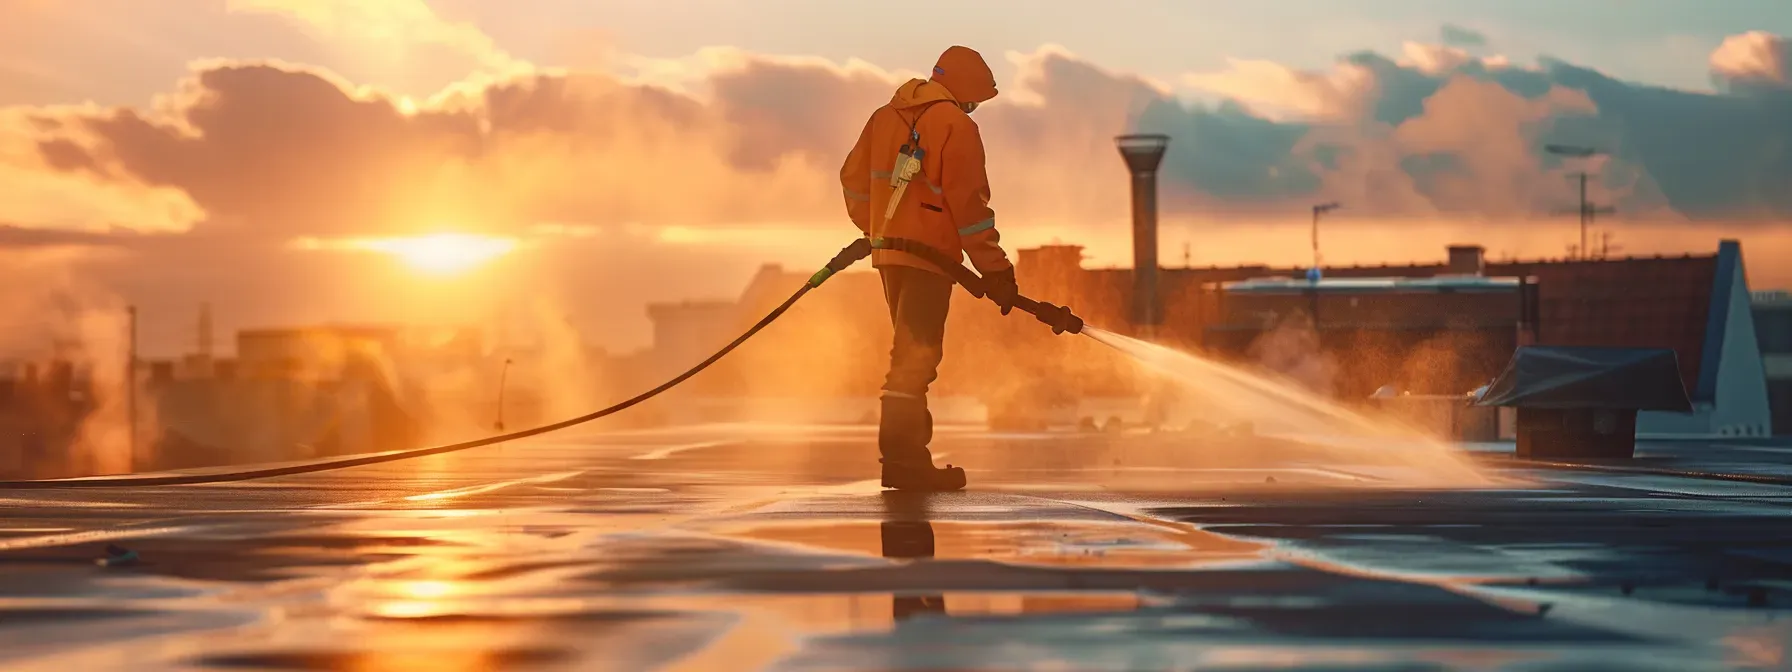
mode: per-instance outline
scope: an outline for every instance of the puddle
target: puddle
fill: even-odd
[[[138,561],[113,567],[98,567],[95,562],[106,555],[106,543],[88,543],[0,551],[0,564],[9,572],[55,569],[77,569],[89,578],[114,580],[136,576],[152,576],[201,581],[238,582],[266,582],[305,576],[332,569],[372,564],[413,556],[453,544],[441,540],[417,536],[388,535],[376,536],[312,534],[274,535],[236,538],[180,537],[151,537],[115,542],[137,553]],[[104,590],[103,586],[94,585],[87,590]]]
[[[518,486],[537,485],[558,482],[577,477],[586,472],[581,470],[548,474],[544,475],[440,491],[404,497],[404,501],[419,502],[433,502],[491,493]]]
[[[412,464],[424,473],[351,471],[330,478],[162,491],[166,509],[113,531],[80,532],[98,518],[90,506],[39,507],[0,532],[0,666],[9,670],[168,669],[1040,669],[1117,670],[1205,667],[1668,669],[1785,665],[1787,634],[1780,585],[1789,556],[1775,534],[1784,504],[1677,500],[1627,489],[1583,486],[1457,492],[1389,491],[1382,464],[1327,468],[1289,457],[1280,461],[1091,450],[1075,441],[1023,446],[969,439],[940,449],[974,466],[973,491],[926,496],[878,492],[870,434],[850,445],[821,439],[737,434],[731,430],[606,446],[571,460],[536,452],[507,466],[497,457]],[[1676,584],[1642,583],[1619,593],[1612,568],[1679,571]],[[1738,548],[1723,560],[1738,591],[1702,589],[1706,561]],[[141,564],[117,568],[93,565],[108,542],[138,551]],[[1759,588],[1770,608],[1739,607]],[[1602,576],[1569,586],[1572,571]],[[302,493],[300,507],[279,491]]]
[[[67,499],[53,499],[44,497],[32,498],[18,498],[0,497],[0,508],[26,508],[30,507],[116,510],[114,509],[143,508],[143,504],[115,501],[104,501],[97,498],[73,500]]]
[[[1117,568],[1172,568],[1227,561],[1247,561],[1259,558],[1267,544],[1227,538],[1194,530],[1176,531],[1132,522],[1050,521],[1012,523],[861,521],[812,522],[764,523],[711,530],[721,536],[871,556],[903,558],[976,559],[1015,564],[1058,566],[1099,566]]]
[[[519,598],[513,595],[470,596],[450,589],[439,598],[403,603],[361,598],[351,601],[364,610],[355,622],[380,626],[357,635],[361,642],[376,638],[403,638],[420,633],[437,639],[457,631],[464,641],[487,641],[523,627],[538,635],[580,642],[580,649],[611,664],[608,669],[646,669],[640,665],[618,666],[615,661],[657,654],[677,670],[766,669],[777,661],[800,652],[809,638],[869,633],[886,634],[928,619],[998,618],[1085,618],[1131,612],[1151,606],[1150,599],[1137,593],[1116,591],[1062,592],[993,592],[969,591],[873,593],[857,592],[790,594],[743,593],[587,595],[570,598]],[[703,643],[668,639],[682,630],[685,639],[696,639],[701,629]],[[574,669],[607,669],[583,665]]]
[[[648,452],[632,456],[628,459],[635,460],[662,460],[682,452],[726,446],[735,443],[730,441],[711,441],[661,447]]]
[[[29,625],[78,624],[125,618],[152,616],[157,612],[146,610],[124,609],[75,608],[51,609],[47,608],[0,608],[0,629],[9,627]]]
[[[153,609],[146,605],[142,608],[61,607],[17,608],[0,610],[0,667],[9,670],[31,669],[8,661],[28,659],[33,656],[86,651],[162,638],[185,638],[208,632],[229,632],[258,623],[263,616],[252,609],[229,610],[217,609]],[[112,669],[111,666],[47,664],[38,669],[52,670]]]

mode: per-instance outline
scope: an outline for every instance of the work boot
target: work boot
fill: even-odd
[[[945,468],[935,468],[930,461],[918,462],[895,462],[885,459],[882,463],[882,487],[900,490],[932,492],[941,492],[961,490],[966,487],[967,481],[964,469],[948,464]]]
[[[934,468],[928,447],[932,434],[932,419],[924,398],[910,398],[885,395],[881,404],[879,446],[882,457],[882,483],[885,488],[934,492],[964,489],[967,480],[961,467]]]

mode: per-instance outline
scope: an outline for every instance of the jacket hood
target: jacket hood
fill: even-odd
[[[941,54],[932,72],[932,81],[946,86],[958,101],[964,103],[983,103],[998,96],[995,78],[988,64],[978,52],[963,46],[952,46]]]
[[[940,101],[959,102],[946,87],[936,82],[920,79],[911,79],[900,87],[893,96],[890,102],[891,107],[898,109],[906,109],[918,107],[930,103]]]

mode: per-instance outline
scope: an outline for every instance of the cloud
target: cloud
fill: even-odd
[[[470,75],[501,76],[529,72],[534,66],[504,50],[474,24],[444,19],[424,0],[227,0],[228,11],[244,14],[264,14],[288,19],[346,57],[348,61],[382,74],[383,85],[405,91],[432,90]]]
[[[137,236],[131,232],[97,232],[75,231],[51,228],[39,228],[0,224],[0,250],[13,250],[25,248],[102,248],[122,246]]]
[[[416,320],[503,303],[506,292],[627,284],[649,274],[661,279],[637,295],[574,298],[612,324],[642,301],[730,293],[762,262],[826,253],[846,227],[834,174],[868,114],[910,73],[863,63],[712,48],[675,60],[616,55],[612,70],[548,68],[519,62],[475,32],[402,2],[378,8],[320,2],[256,0],[233,7],[296,22],[338,48],[377,54],[374,36],[393,34],[401,55],[445,48],[459,55],[460,78],[421,97],[386,82],[309,64],[241,58],[199,62],[152,105],[11,106],[0,115],[0,247],[40,249],[109,245],[120,253],[81,261],[114,286],[172,297],[261,297],[240,318],[298,320],[381,310],[402,295]],[[1165,221],[1245,227],[1289,219],[1317,199],[1343,201],[1350,217],[1487,223],[1521,230],[1574,203],[1572,171],[1596,167],[1592,197],[1635,220],[1767,220],[1792,217],[1792,102],[1759,89],[1692,92],[1639,85],[1556,60],[1521,67],[1454,46],[1412,43],[1397,54],[1353,53],[1317,70],[1241,58],[1223,69],[1162,82],[1107,68],[1056,46],[1008,55],[1018,74],[999,99],[976,112],[989,150],[994,206],[1017,244],[1123,237],[1129,189],[1111,138],[1127,131],[1167,132],[1174,139],[1159,175]],[[376,259],[295,248],[294,240],[344,241],[444,231],[497,234],[524,240],[538,278],[511,287],[461,288],[461,302],[432,307]],[[1764,52],[1734,46],[1785,43],[1740,35],[1713,55],[1712,70],[1772,82]],[[1551,142],[1598,146],[1610,153],[1598,166],[1572,165],[1538,150]],[[1216,263],[1262,259],[1259,248],[1236,246]],[[1191,90],[1220,100],[1196,103],[1183,99]],[[379,277],[380,291],[357,289]]]
[[[1491,78],[1494,69],[1460,51],[1409,44],[1401,62],[1366,52],[1341,59],[1330,72],[1299,71],[1268,62],[1234,62],[1231,72],[1218,76],[1189,78],[1192,85],[1248,83],[1257,88],[1228,90],[1248,95],[1244,102],[1299,108],[1305,118],[1272,122],[1236,108],[1168,112],[1180,120],[1148,118],[1157,130],[1179,137],[1195,135],[1218,119],[1230,119],[1212,138],[1213,151],[1171,162],[1186,167],[1192,184],[1226,187],[1213,195],[1248,196],[1268,207],[1298,199],[1342,200],[1365,213],[1384,215],[1459,215],[1508,218],[1532,216],[1569,197],[1561,170],[1546,165],[1537,148],[1559,121],[1597,114],[1597,108],[1583,92],[1547,84],[1535,92],[1516,92]]]
[[[1792,86],[1792,40],[1762,31],[1753,31],[1728,37],[1709,57],[1709,65],[1715,82],[1723,89],[1761,85],[1780,87]]]
[[[91,232],[120,228],[150,232],[184,231],[204,215],[202,210],[185,191],[160,187],[96,164],[84,145],[58,135],[65,120],[103,112],[95,107],[56,108],[0,108],[0,222],[8,222],[15,226]]]
[[[1324,198],[1387,214],[1420,213],[1523,219],[1564,203],[1569,198],[1564,173],[1542,167],[1537,147],[1557,116],[1592,113],[1594,105],[1580,92],[1557,88],[1534,100],[1518,96],[1496,83],[1455,75],[1424,99],[1422,112],[1391,125],[1365,118],[1358,127],[1319,127],[1303,137],[1296,151],[1312,158],[1311,171]]]
[[[0,217],[24,226],[122,226],[142,230],[222,229],[276,239],[413,234],[448,229],[514,234],[546,221],[602,226],[636,222],[659,226],[778,225],[839,220],[832,174],[866,116],[905,75],[872,66],[713,49],[684,60],[634,61],[632,74],[528,68],[473,77],[421,103],[311,67],[274,62],[207,62],[154,108],[98,107],[16,110],[5,141],[15,148],[0,166],[47,185],[37,192],[106,191],[105,199],[21,198],[0,207]],[[1398,60],[1367,52],[1346,56],[1329,70],[1305,71],[1265,61],[1234,60],[1225,72],[1191,74],[1177,83],[1229,99],[1215,104],[1186,104],[1161,83],[1107,70],[1056,47],[1013,56],[1021,73],[1007,95],[981,112],[999,208],[1022,218],[1061,223],[1112,217],[1126,206],[1124,183],[1089,179],[1092,166],[1117,166],[1111,136],[1139,128],[1175,137],[1163,173],[1168,206],[1190,212],[1259,211],[1315,198],[1349,198],[1357,212],[1384,215],[1455,213],[1503,217],[1545,213],[1572,196],[1561,164],[1535,150],[1548,140],[1598,144],[1612,152],[1600,193],[1639,213],[1698,217],[1786,215],[1785,152],[1769,141],[1723,158],[1679,140],[1703,117],[1729,120],[1706,134],[1784,138],[1789,131],[1772,123],[1781,106],[1635,85],[1556,61],[1525,69],[1501,66],[1443,46],[1408,44]],[[490,52],[482,41],[397,9],[345,12],[334,3],[256,0],[251,5],[349,31],[418,24],[438,27],[398,32]],[[43,202],[86,206],[61,213]]]
[[[355,78],[382,76],[399,71],[391,64],[371,64],[379,67],[358,67],[348,51],[327,50],[300,22],[265,12],[231,12],[226,0],[83,0],[79,2],[0,0],[0,83],[0,106],[61,104],[91,101],[106,104],[142,104],[171,87],[194,58],[228,59],[279,58],[333,69]],[[464,77],[464,69],[449,79]]]
[[[109,108],[35,112],[33,169],[72,179],[124,184],[188,196],[204,214],[183,225],[277,238],[418,234],[443,228],[509,233],[543,222],[739,225],[838,220],[838,194],[832,175],[866,117],[899,80],[886,72],[801,59],[753,58],[723,63],[704,73],[701,97],[592,72],[534,73],[463,86],[411,112],[395,97],[312,68],[276,63],[206,63],[157,109]],[[991,112],[991,147],[1012,147],[1016,166],[1038,153],[1036,135],[1051,134],[1112,159],[1106,128],[1123,129],[1128,122],[1123,106],[1078,103],[1085,110],[1067,118],[1030,105]],[[1036,83],[1055,106],[1105,86],[1114,91],[1127,85],[1055,53],[1041,58]],[[1030,192],[1088,182],[1059,167],[1033,184],[1009,182],[1017,204]],[[1140,90],[1133,106],[1158,94]]]
[[[1416,70],[1421,73],[1434,76],[1443,75],[1453,72],[1479,60],[1472,56],[1465,50],[1448,46],[1406,42],[1402,48],[1402,58],[1398,61],[1399,65]]]
[[[1310,111],[1305,141],[1289,150],[1317,162],[1311,170],[1330,193],[1341,183],[1358,185],[1346,191],[1381,212],[1436,213],[1512,217],[1525,205],[1572,198],[1564,189],[1550,196],[1550,174],[1574,169],[1534,150],[1547,142],[1597,146],[1609,153],[1593,186],[1594,198],[1615,203],[1627,217],[1757,220],[1792,219],[1792,194],[1781,186],[1792,180],[1792,129],[1783,122],[1792,116],[1792,96],[1682,91],[1622,81],[1590,69],[1546,58],[1534,67],[1514,67],[1496,58],[1425,62],[1411,47],[1401,61],[1368,51],[1346,56],[1327,73],[1291,70],[1254,79],[1261,87],[1244,101],[1306,101]],[[1436,129],[1452,118],[1464,137],[1501,138],[1439,152],[1418,153],[1414,148],[1379,139],[1418,119]],[[1463,80],[1492,84],[1479,89],[1479,104],[1464,109],[1440,97]],[[1476,190],[1405,188],[1402,183],[1437,184],[1443,175],[1449,183],[1476,184]],[[1555,101],[1545,115],[1518,101]],[[1343,162],[1336,152],[1345,147],[1356,153],[1355,162]],[[1380,152],[1373,169],[1362,169],[1360,161]],[[1524,164],[1509,160],[1528,155]]]
[[[1562,141],[1601,147],[1612,153],[1614,168],[1658,187],[1665,204],[1674,212],[1691,219],[1747,219],[1769,221],[1792,219],[1792,191],[1784,188],[1792,179],[1792,127],[1784,122],[1792,116],[1792,96],[1757,96],[1699,93],[1629,84],[1587,68],[1556,62],[1547,63],[1546,76],[1562,85],[1585,91],[1602,113],[1555,137]]]
[[[1320,119],[1352,115],[1373,91],[1373,71],[1346,63],[1329,72],[1312,72],[1295,69],[1273,61],[1263,60],[1228,59],[1228,70],[1211,73],[1192,73],[1181,78],[1184,85],[1206,92],[1219,95],[1250,107],[1253,113],[1273,119],[1299,118]]]
[[[1440,28],[1441,43],[1445,46],[1465,49],[1483,47],[1489,44],[1488,39],[1484,33],[1455,24],[1445,23]]]

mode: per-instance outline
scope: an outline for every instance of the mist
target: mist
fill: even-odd
[[[91,282],[77,272],[79,261],[95,252],[68,250],[0,250],[0,319],[0,375],[7,379],[13,417],[0,420],[18,426],[4,434],[11,454],[55,461],[55,465],[18,464],[20,471],[33,474],[46,469],[72,469],[88,473],[121,473],[133,470],[133,445],[126,380],[129,358],[130,322],[125,301],[110,289]],[[139,397],[136,410],[139,430],[156,427],[154,402]]]

